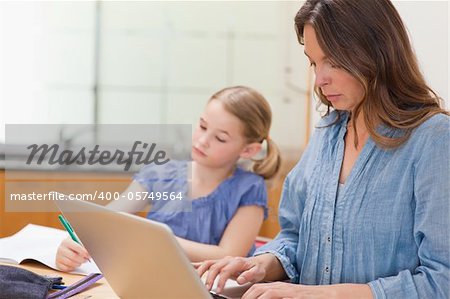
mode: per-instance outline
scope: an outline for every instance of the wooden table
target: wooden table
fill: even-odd
[[[61,272],[50,268],[44,265],[37,262],[29,261],[31,262],[25,262],[19,265],[16,265],[4,263],[0,263],[2,265],[14,266],[29,270],[37,274],[44,275],[48,275],[61,276],[66,285],[69,285],[79,280],[83,277],[82,275],[72,274]],[[105,299],[103,298],[114,299],[119,298],[113,291],[110,286],[103,277],[89,288],[82,292],[70,298],[87,299]]]

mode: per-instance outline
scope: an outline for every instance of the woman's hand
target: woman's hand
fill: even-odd
[[[235,279],[241,285],[249,282],[254,283],[262,281],[266,275],[265,267],[261,261],[255,257],[246,258],[238,257],[226,257],[219,260],[209,260],[197,265],[197,273],[201,276],[207,271],[208,271],[205,282],[205,286],[210,291],[216,278],[220,273],[220,276],[216,290],[218,294],[222,291],[226,281],[230,278]]]
[[[263,299],[267,298],[274,299],[282,298],[301,299],[305,298],[312,299],[329,299],[336,298],[336,295],[332,288],[325,286],[309,286],[289,283],[283,282],[274,282],[272,283],[266,283],[256,284],[251,287],[242,297],[242,299],[250,299],[254,298]]]
[[[276,282],[272,283],[268,283],[256,284],[251,287],[247,291],[242,297],[242,299],[249,299],[256,298],[260,299],[271,298],[275,299],[279,298],[302,299],[306,298],[309,299],[373,299],[372,293],[369,286],[366,284],[346,284],[324,285],[305,285],[282,282]]]
[[[357,299],[372,299],[372,293],[369,286],[366,284],[346,284],[324,285],[307,285],[295,284],[284,282],[275,282],[271,283],[266,283],[256,284],[251,287],[247,291],[242,297],[242,299],[250,299],[254,298],[263,299],[267,298],[276,299],[280,298],[301,299]]]
[[[77,268],[83,263],[89,260],[90,256],[85,248],[68,237],[62,241],[58,248],[56,256],[56,260],[55,260],[57,268],[63,271],[68,272],[72,271]]]
[[[236,257],[228,257],[218,260],[211,260],[194,264],[200,277],[207,271],[205,285],[210,291],[217,276],[220,275],[215,292],[220,293],[223,289],[228,278],[235,279],[241,285],[246,283],[258,283],[249,288],[242,298],[243,299],[287,298],[296,299],[304,298],[313,299],[331,299],[335,298],[356,299],[373,299],[370,287],[366,284],[346,284],[324,285],[315,286],[309,285],[294,284],[285,282],[259,283],[264,280],[268,281],[285,280],[288,278],[277,258],[271,253],[248,258]]]

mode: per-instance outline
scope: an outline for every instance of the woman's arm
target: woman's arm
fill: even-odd
[[[217,245],[212,245],[204,244],[176,237],[177,239],[191,261],[196,262],[208,259],[219,259],[228,256],[246,256],[252,247],[263,220],[264,214],[263,208],[258,206],[243,206],[239,208],[226,228],[219,244]]]
[[[423,129],[419,127],[416,131],[422,130],[420,137],[416,142],[421,145],[420,158],[415,162],[414,173],[414,198],[415,212],[412,232],[418,247],[418,266],[414,269],[406,269],[393,276],[379,278],[369,283],[375,298],[450,298],[450,243],[449,239],[450,215],[450,117],[436,116],[428,121],[429,125]]]

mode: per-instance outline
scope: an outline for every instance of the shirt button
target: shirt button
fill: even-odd
[[[328,236],[327,239],[328,242],[331,242],[331,237]]]
[[[326,271],[328,274],[329,270],[329,267],[326,267],[325,269],[325,273]]]

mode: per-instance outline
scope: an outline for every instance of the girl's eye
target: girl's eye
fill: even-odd
[[[219,142],[223,143],[227,142],[225,140],[220,138],[216,136],[216,138]]]
[[[315,67],[315,63],[311,62],[310,63],[310,67]]]
[[[206,131],[206,127],[202,125],[199,125],[200,129],[204,131],[205,129]]]

